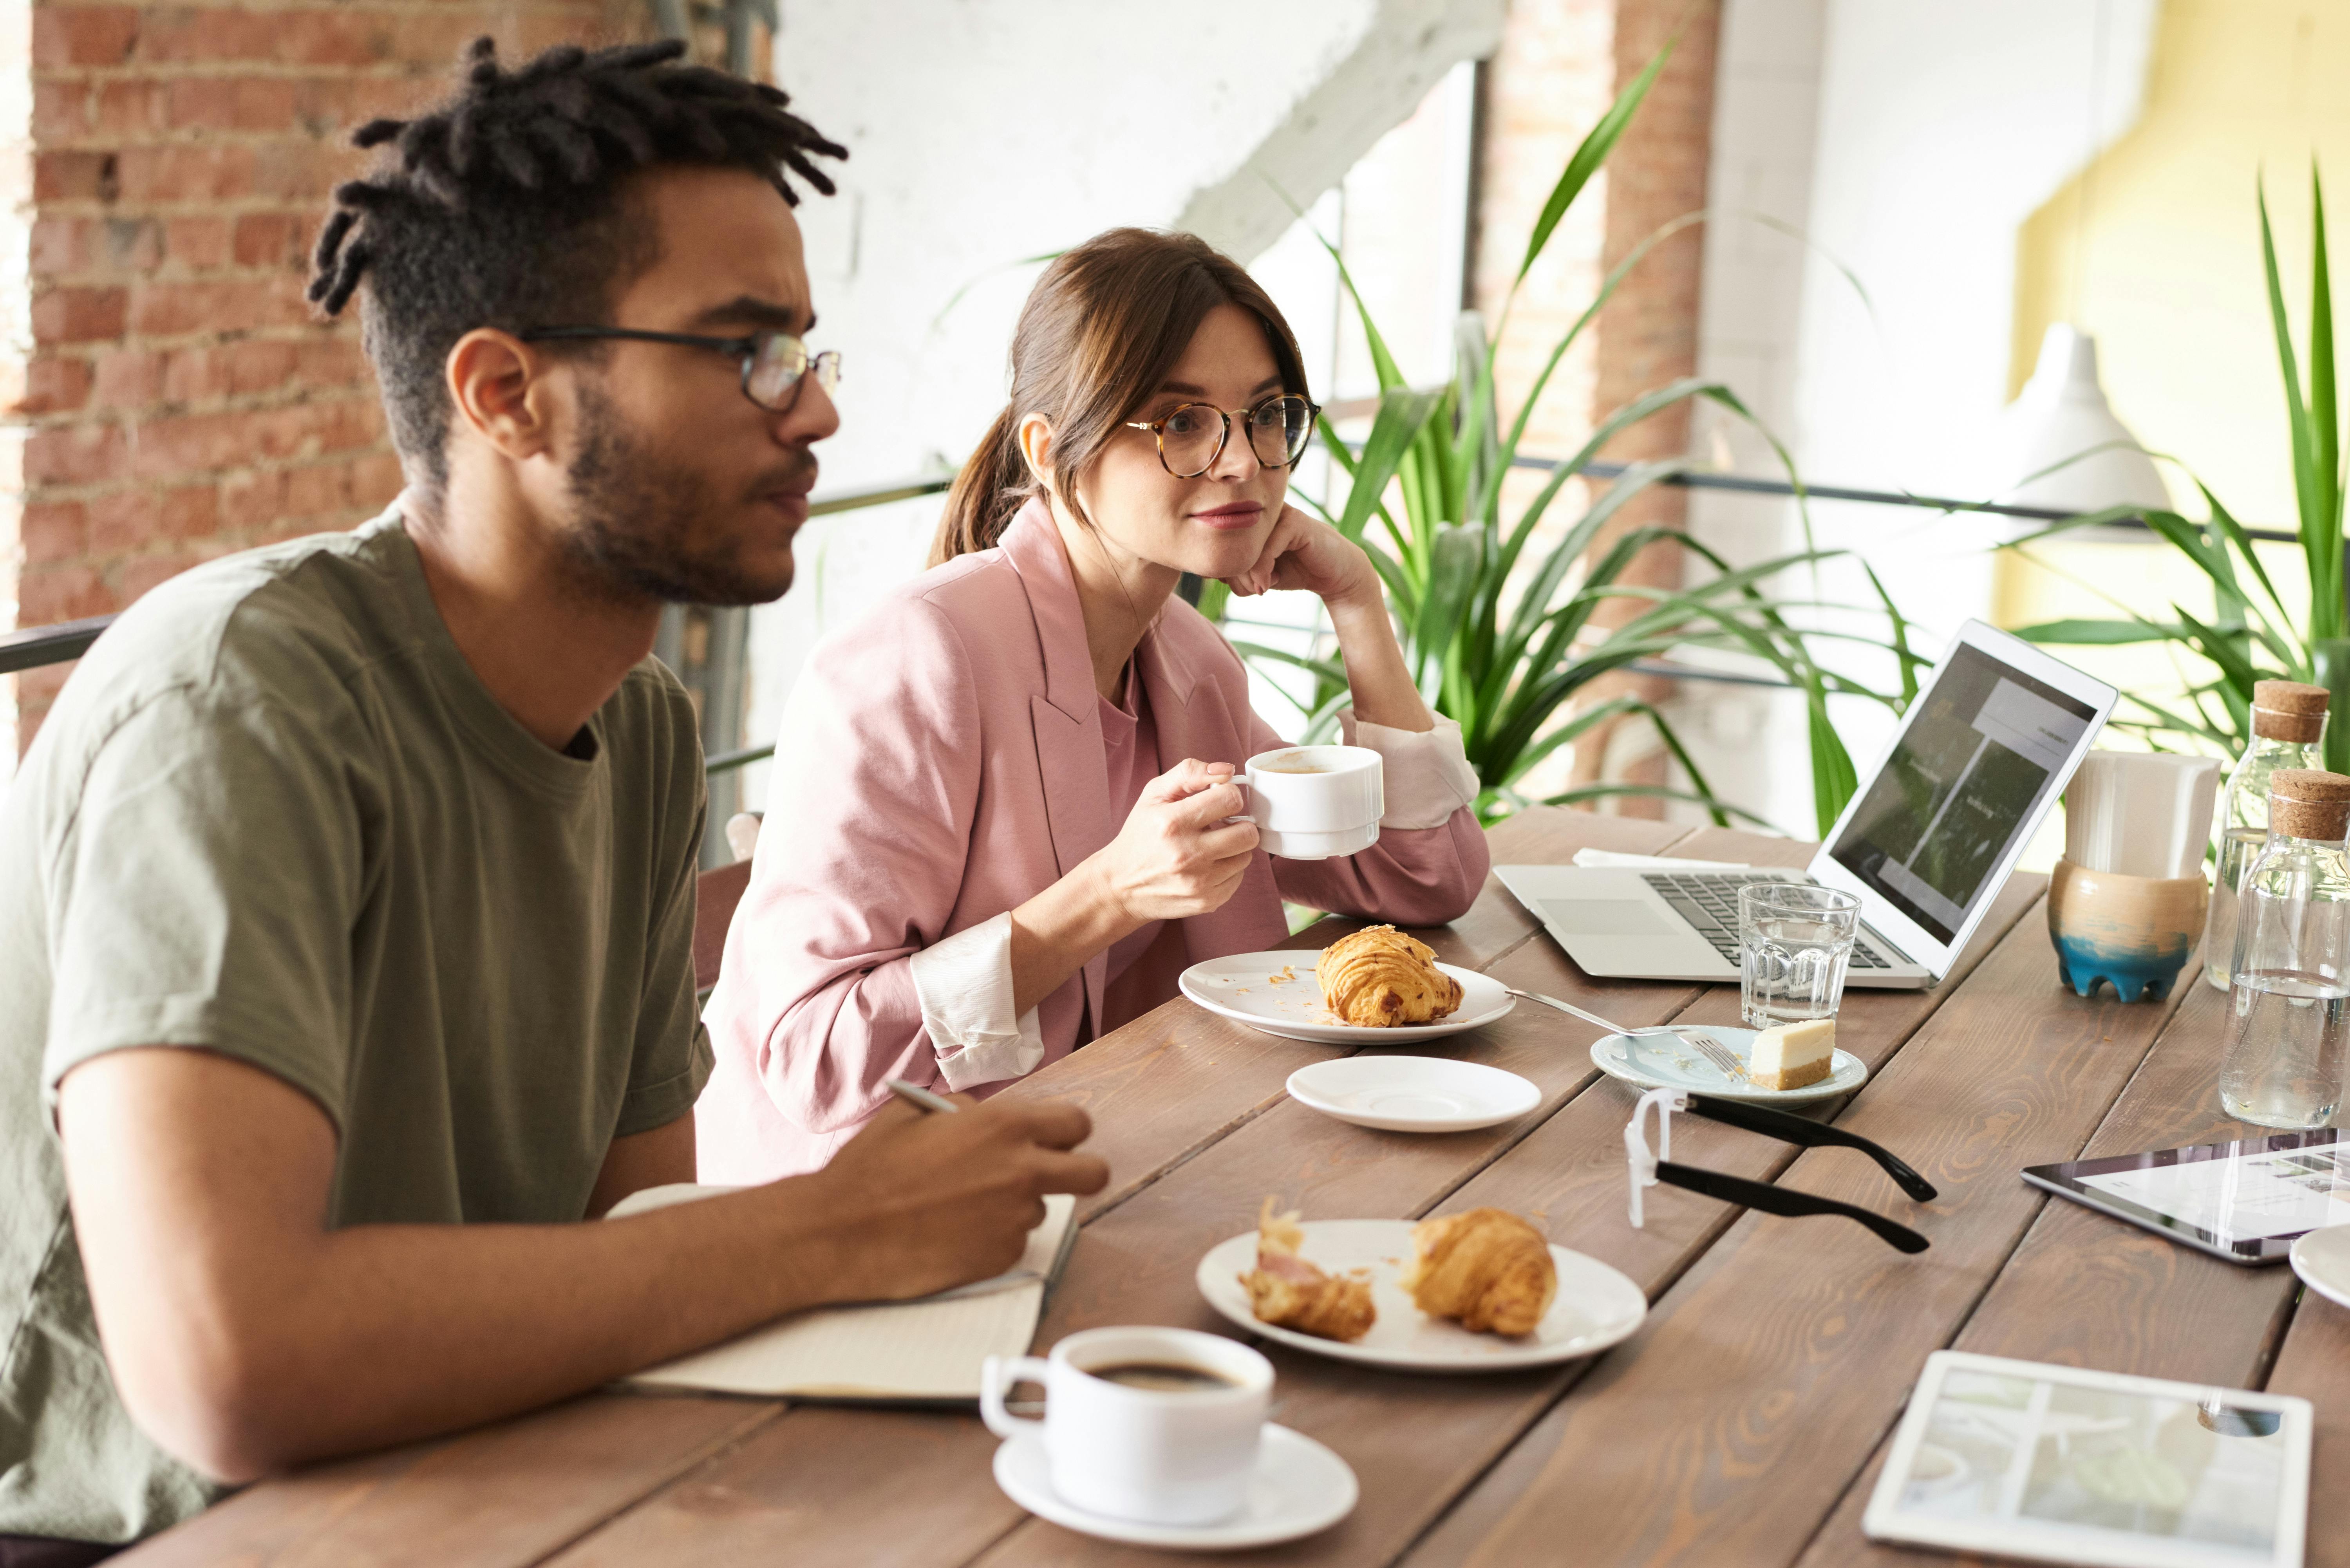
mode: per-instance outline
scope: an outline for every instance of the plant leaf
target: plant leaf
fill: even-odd
[[[1411,443],[1429,421],[1441,398],[1440,390],[1419,390],[1395,386],[1383,392],[1378,410],[1361,454],[1355,460],[1347,501],[1336,525],[1347,538],[1359,542],[1364,526]]]
[[[2114,646],[2170,640],[2183,635],[2183,628],[2168,628],[2150,621],[2085,618],[2064,618],[2016,628],[2015,635],[2032,641],[2073,646]]]
[[[1670,56],[1675,42],[1669,41],[1654,55],[1637,78],[1623,90],[1575,151],[1548,196],[1534,226],[1512,289],[1513,296],[1542,254],[1568,208],[1603,163],[1627,128]]]
[[[1814,678],[1805,710],[1812,765],[1817,836],[1825,841],[1857,787],[1856,772],[1848,752],[1835,731],[1826,709],[1825,692]]]
[[[1544,799],[1542,804],[1557,806],[1573,806],[1597,800],[1627,797],[1659,798],[1696,804],[1716,814],[1738,817],[1781,835],[1784,831],[1752,812],[1697,794],[1669,786],[1623,783],[1597,783],[1573,787]]]
[[[1474,595],[1484,551],[1484,531],[1473,525],[1459,524],[1440,527],[1433,541],[1426,594],[1414,626],[1413,650],[1423,671],[1431,663],[1440,663],[1458,639],[1461,617]]]
[[[2301,541],[2310,576],[2311,608],[2308,628],[2311,638],[2335,634],[2321,628],[2327,624],[2325,586],[2329,580],[2328,549],[2319,522],[2324,511],[2308,410],[2303,401],[2296,355],[2284,304],[2263,182],[2256,182],[2265,280],[2281,370],[2285,388]]]

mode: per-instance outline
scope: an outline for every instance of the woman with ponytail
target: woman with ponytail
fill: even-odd
[[[1024,306],[1012,349],[1012,395],[952,487],[927,571],[817,647],[786,704],[765,821],[707,1014],[719,1064],[696,1109],[702,1179],[745,1184],[817,1168],[888,1100],[888,1077],[984,1096],[1170,999],[1190,963],[1274,946],[1287,935],[1283,900],[1399,925],[1441,924],[1467,910],[1489,868],[1458,727],[1431,714],[1411,681],[1370,562],[1358,546],[1284,500],[1315,417],[1295,340],[1274,304],[1242,268],[1195,237],[1128,229],[1107,232],[1055,261]],[[1233,773],[1282,739],[1249,708],[1247,672],[1222,635],[1173,591],[1184,572],[1227,582],[1238,595],[1304,589],[1325,600],[1352,685],[1344,738],[1383,753],[1388,808],[1378,844],[1348,858],[1297,863],[1263,854]]]

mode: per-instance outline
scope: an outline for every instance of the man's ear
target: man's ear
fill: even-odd
[[[1050,424],[1042,414],[1031,413],[1021,421],[1016,431],[1022,454],[1033,478],[1049,493],[1053,492],[1053,476],[1051,463],[1053,439]]]
[[[445,367],[447,385],[457,421],[511,460],[520,462],[547,453],[553,449],[553,414],[557,402],[546,372],[548,362],[511,334],[493,328],[478,328],[464,335],[451,350]]]

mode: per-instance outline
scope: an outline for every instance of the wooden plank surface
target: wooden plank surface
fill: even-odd
[[[1871,1206],[1926,1230],[1935,1249],[1910,1260],[1846,1221],[1757,1217],[1672,1188],[1650,1189],[1647,1228],[1627,1226],[1620,1131],[1633,1096],[1589,1066],[1592,1027],[1530,1004],[1447,1049],[1534,1080],[1543,1104],[1512,1127],[1428,1139],[1357,1128],[1305,1112],[1282,1092],[1288,1072],[1341,1050],[1273,1039],[1173,1002],[1008,1092],[1070,1098],[1092,1109],[1113,1184],[1081,1210],[1085,1228],[1037,1343],[1103,1323],[1155,1322],[1233,1332],[1200,1302],[1191,1273],[1206,1248],[1248,1227],[1267,1193],[1318,1217],[1415,1217],[1491,1202],[1537,1217],[1555,1240],[1625,1269],[1658,1303],[1639,1336],[1596,1362],[1495,1378],[1403,1377],[1276,1349],[1278,1419],[1332,1444],[1358,1471],[1364,1501],[1338,1529],[1255,1558],[1300,1563],[1833,1563],[1874,1556],[1856,1524],[1877,1452],[1926,1350],[1943,1345],[2254,1383],[2276,1359],[2271,1386],[2350,1408],[2350,1314],[2319,1300],[2293,1311],[2288,1276],[2231,1269],[2022,1186],[2021,1164],[2225,1135],[2210,1089],[2219,993],[2185,987],[2185,1006],[2082,1002],[2057,991],[2034,878],[2016,879],[1951,977],[1930,992],[1848,992],[1838,1038],[1873,1070],[1860,1095],[1815,1111],[1889,1144],[1944,1188],[1939,1202],[1913,1206],[1858,1154],[1793,1147],[1693,1117],[1675,1127],[1677,1158]],[[343,1463],[255,1489],[142,1548],[126,1562],[537,1563],[854,1562],[938,1568],[1153,1561],[1028,1518],[993,1485],[993,1438],[967,1413],[811,1407],[707,1398],[595,1397],[447,1441]],[[1432,940],[1446,959],[1626,1021],[1736,1022],[1735,989],[1590,980],[1565,959],[1495,881],[1471,913]],[[1801,865],[1808,845],[1544,809],[1495,830],[1494,860],[1564,863],[1578,846]],[[2350,1563],[2350,1549],[2319,1542],[2350,1534],[2350,1500],[2313,1503],[2313,1562]],[[2350,1483],[2350,1427],[2323,1428],[2319,1470]],[[1323,926],[1292,942],[1316,947],[1342,927]]]
[[[2304,1289],[2266,1386],[2271,1391],[2311,1399],[2316,1407],[2306,1561],[2309,1568],[2350,1568],[2350,1310]]]
[[[498,1568],[537,1562],[712,1454],[774,1421],[783,1407],[775,1402],[598,1395],[444,1440],[328,1465],[248,1490],[112,1561],[131,1568],[233,1563],[243,1568],[348,1568],[369,1563],[431,1563],[453,1568]]]
[[[1735,1212],[1711,1203],[1714,1224],[1677,1236],[1650,1260],[1620,1257],[1575,1229],[1585,1222],[1632,1235],[1623,1220],[1625,1174],[1619,1133],[1631,1096],[1589,1066],[1588,1047],[1599,1031],[1549,1011],[1523,1006],[1503,1027],[1550,1041],[1564,1059],[1526,1063],[1497,1029],[1491,1060],[1534,1079],[1550,1097],[1571,1071],[1570,1103],[1525,1135],[1434,1202],[1401,1185],[1381,1190],[1376,1174],[1424,1162],[1434,1178],[1434,1146],[1458,1140],[1406,1138],[1330,1123],[1292,1105],[1295,1125],[1265,1119],[1275,1147],[1263,1151],[1230,1140],[1087,1232],[1087,1244],[1130,1220],[1133,1241],[1101,1261],[1135,1286],[1121,1297],[1075,1302],[1047,1333],[1127,1320],[1224,1328],[1200,1301],[1191,1277],[1199,1254],[1244,1224],[1267,1180],[1289,1178],[1278,1192],[1314,1217],[1409,1217],[1492,1201],[1545,1219],[1555,1239],[1617,1264],[1652,1292],[1686,1264]],[[1266,1345],[1280,1373],[1281,1420],[1330,1444],[1357,1469],[1364,1497],[1354,1516],[1332,1531],[1265,1555],[1297,1563],[1389,1562],[1579,1375],[1580,1366],[1498,1378],[1436,1379],[1378,1372]],[[1586,978],[1546,942],[1514,951],[1490,971],[1515,985],[1555,992],[1629,1024],[1704,1013],[1707,1022],[1735,1022],[1735,992]],[[1880,1061],[1939,1002],[1939,993],[1872,992],[1847,994],[1856,1019],[1848,1047]],[[1123,1562],[1134,1556],[1040,1521],[1029,1521],[982,1562],[988,1564]],[[1758,1177],[1792,1158],[1792,1149],[1699,1120],[1677,1128],[1677,1153],[1743,1139]],[[1762,864],[1801,862],[1809,847],[1741,835],[1712,848]],[[2035,901],[2036,881],[2013,888],[1987,925],[1995,936]],[[1154,1271],[1140,1253],[1170,1237],[1181,1238]],[[1346,1158],[1373,1143],[1405,1142],[1408,1150]],[[1563,1168],[1577,1179],[1553,1184]]]
[[[2297,1283],[2287,1268],[2231,1265],[2075,1203],[2042,1197],[2043,1211],[1950,1347],[1960,1350],[2233,1387],[2261,1386],[2287,1322]],[[2225,1116],[2215,1094],[2227,998],[2208,985],[2196,984],[2105,1120],[2074,1158],[2094,1158],[2262,1135],[2263,1130]],[[1883,1464],[1884,1442],[1802,1559],[1805,1566],[1948,1561],[1947,1554],[1875,1546],[1861,1534],[1860,1520]]]
[[[1867,1459],[1928,1351],[1947,1343],[2038,1214],[2038,1194],[2014,1178],[2017,1166],[2064,1158],[2080,1149],[2143,1059],[2172,1007],[2081,1000],[2057,991],[2046,932],[2031,921],[2017,926],[1856,1097],[1838,1123],[1898,1151],[1942,1189],[1936,1204],[1910,1206],[1873,1165],[1841,1150],[1804,1151],[1786,1169],[1784,1184],[1898,1215],[1931,1238],[1932,1251],[1908,1258],[1849,1221],[1744,1215],[1672,1286],[1638,1337],[1609,1355],[1504,1458],[1409,1560],[1415,1563],[1535,1562],[1557,1542],[1573,1539],[1590,1562],[1755,1564],[1791,1562]]]
[[[855,1563],[861,1568],[968,1561],[1026,1516],[989,1480],[983,1488],[960,1484],[974,1465],[987,1476],[994,1445],[974,1416],[962,1413],[803,1407],[769,1425],[650,1501],[626,1512],[555,1559],[566,1568],[631,1564],[752,1565]]]
[[[722,1448],[777,1420],[781,1404],[687,1397],[600,1397],[579,1400],[436,1443],[327,1465],[254,1488],[149,1542],[124,1561],[146,1564],[234,1559],[270,1565],[365,1561],[373,1556],[497,1566],[537,1563]],[[1277,1041],[1185,1006],[1170,1005],[1078,1053],[1014,1091],[1073,1098],[1097,1116],[1096,1149],[1112,1161],[1114,1183],[1080,1212],[1102,1210],[1283,1096],[1281,1084],[1301,1061],[1339,1051]],[[1685,834],[1683,827],[1540,808],[1495,830],[1492,847],[1503,858],[1565,859],[1586,842],[1633,852],[1656,852]],[[1434,939],[1450,961],[1478,965],[1525,941],[1539,929],[1499,884],[1491,880],[1470,912]],[[775,1436],[789,1472],[810,1431],[831,1432],[837,1421],[807,1419]],[[919,1417],[886,1440],[918,1442]]]
[[[1512,1127],[1432,1139],[1370,1131],[1323,1117],[1288,1101],[1281,1085],[1296,1065],[1346,1053],[1243,1030],[1177,1001],[1008,1091],[1077,1099],[1097,1116],[1095,1147],[1112,1160],[1112,1189],[1081,1211],[1085,1226],[1036,1342],[1041,1349],[1076,1328],[1134,1321],[1225,1329],[1199,1299],[1191,1273],[1207,1246],[1251,1225],[1261,1196],[1278,1189],[1317,1215],[1417,1213],[1491,1158],[1594,1075],[1584,1050],[1562,1051],[1555,1024],[1571,1022],[1528,1005],[1449,1052],[1521,1072],[1546,1088],[1543,1110]],[[562,1565],[639,1559],[655,1546],[711,1562],[768,1560],[806,1552],[803,1470],[812,1450],[851,1454],[850,1467],[901,1475],[900,1447],[922,1449],[920,1527],[900,1530],[883,1513],[844,1506],[824,1537],[842,1558],[954,1565],[1016,1525],[1011,1553],[1024,1560],[1039,1530],[1089,1548],[1097,1544],[1026,1519],[994,1486],[989,1466],[996,1442],[973,1417],[797,1409],[564,1553]],[[1448,961],[1482,968],[1507,953],[1518,981],[1624,1009],[1627,1021],[1669,1016],[1700,989],[1627,983],[1596,990],[1582,979],[1497,882],[1491,880],[1476,909],[1449,931],[1430,935]],[[1563,862],[1586,842],[1625,852],[1655,853],[1684,834],[1678,826],[1544,809],[1508,822],[1492,834],[1494,859]],[[689,1501],[720,1496],[741,1502],[713,1509]],[[1473,1406],[1482,1383],[1461,1393]],[[1585,1048],[1594,1032],[1575,1023]]]
[[[1225,1021],[1179,998],[1005,1090],[1006,1095],[1071,1100],[1093,1115],[1096,1129],[1087,1148],[1110,1162],[1113,1179],[1103,1192],[1080,1200],[1079,1217],[1086,1220],[1113,1208],[1169,1169],[1284,1099],[1287,1075],[1309,1062],[1349,1054],[1353,1047],[1288,1041]],[[1657,853],[1687,832],[1679,826],[1539,807],[1499,825],[1489,836],[1495,861],[1564,862],[1586,843],[1632,853]],[[1495,878],[1490,877],[1473,908],[1454,926],[1422,931],[1445,961],[1480,970],[1534,938],[1539,928]],[[1335,940],[1335,929],[1326,922],[1292,940],[1304,949]]]
[[[1603,1259],[1627,1273],[1656,1299],[1737,1220],[1742,1210],[1700,1195],[1660,1185],[1644,1195],[1646,1226],[1634,1231],[1626,1210],[1627,1170],[1619,1132],[1637,1097],[1630,1087],[1604,1079],[1499,1165],[1440,1206],[1446,1211],[1489,1204],[1544,1218],[1555,1241]],[[1960,994],[1987,955],[2005,941],[2026,939],[2036,925],[2042,878],[2023,877],[2011,883],[1944,983],[1929,992],[1847,991],[1838,1016],[1839,1044],[1878,1072],[1948,999]],[[1699,1118],[1683,1117],[1674,1127],[1677,1160],[1756,1180],[1775,1180],[1794,1161],[1796,1147]],[[1493,1521],[1493,1508],[1507,1501],[1508,1488],[1480,1488],[1455,1510],[1413,1561],[1456,1561]],[[1691,1023],[1736,1023],[1738,994],[1725,987],[1704,995],[1680,1016]],[[1541,1407],[1609,1358],[1565,1368]],[[1880,1177],[1877,1206],[1900,1216],[1913,1206]],[[1836,1158],[1875,1176],[1876,1168],[1858,1154],[1837,1150]]]

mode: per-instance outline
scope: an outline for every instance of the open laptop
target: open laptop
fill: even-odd
[[[1708,981],[1738,980],[1737,888],[1760,880],[1815,882],[1859,896],[1864,926],[1847,973],[1847,985],[1922,990],[1946,974],[2115,706],[2117,691],[2019,639],[1977,621],[1967,621],[1908,711],[1899,728],[1805,870],[1688,871],[1545,866],[1496,866],[1496,875],[1580,966],[1592,976]]]

